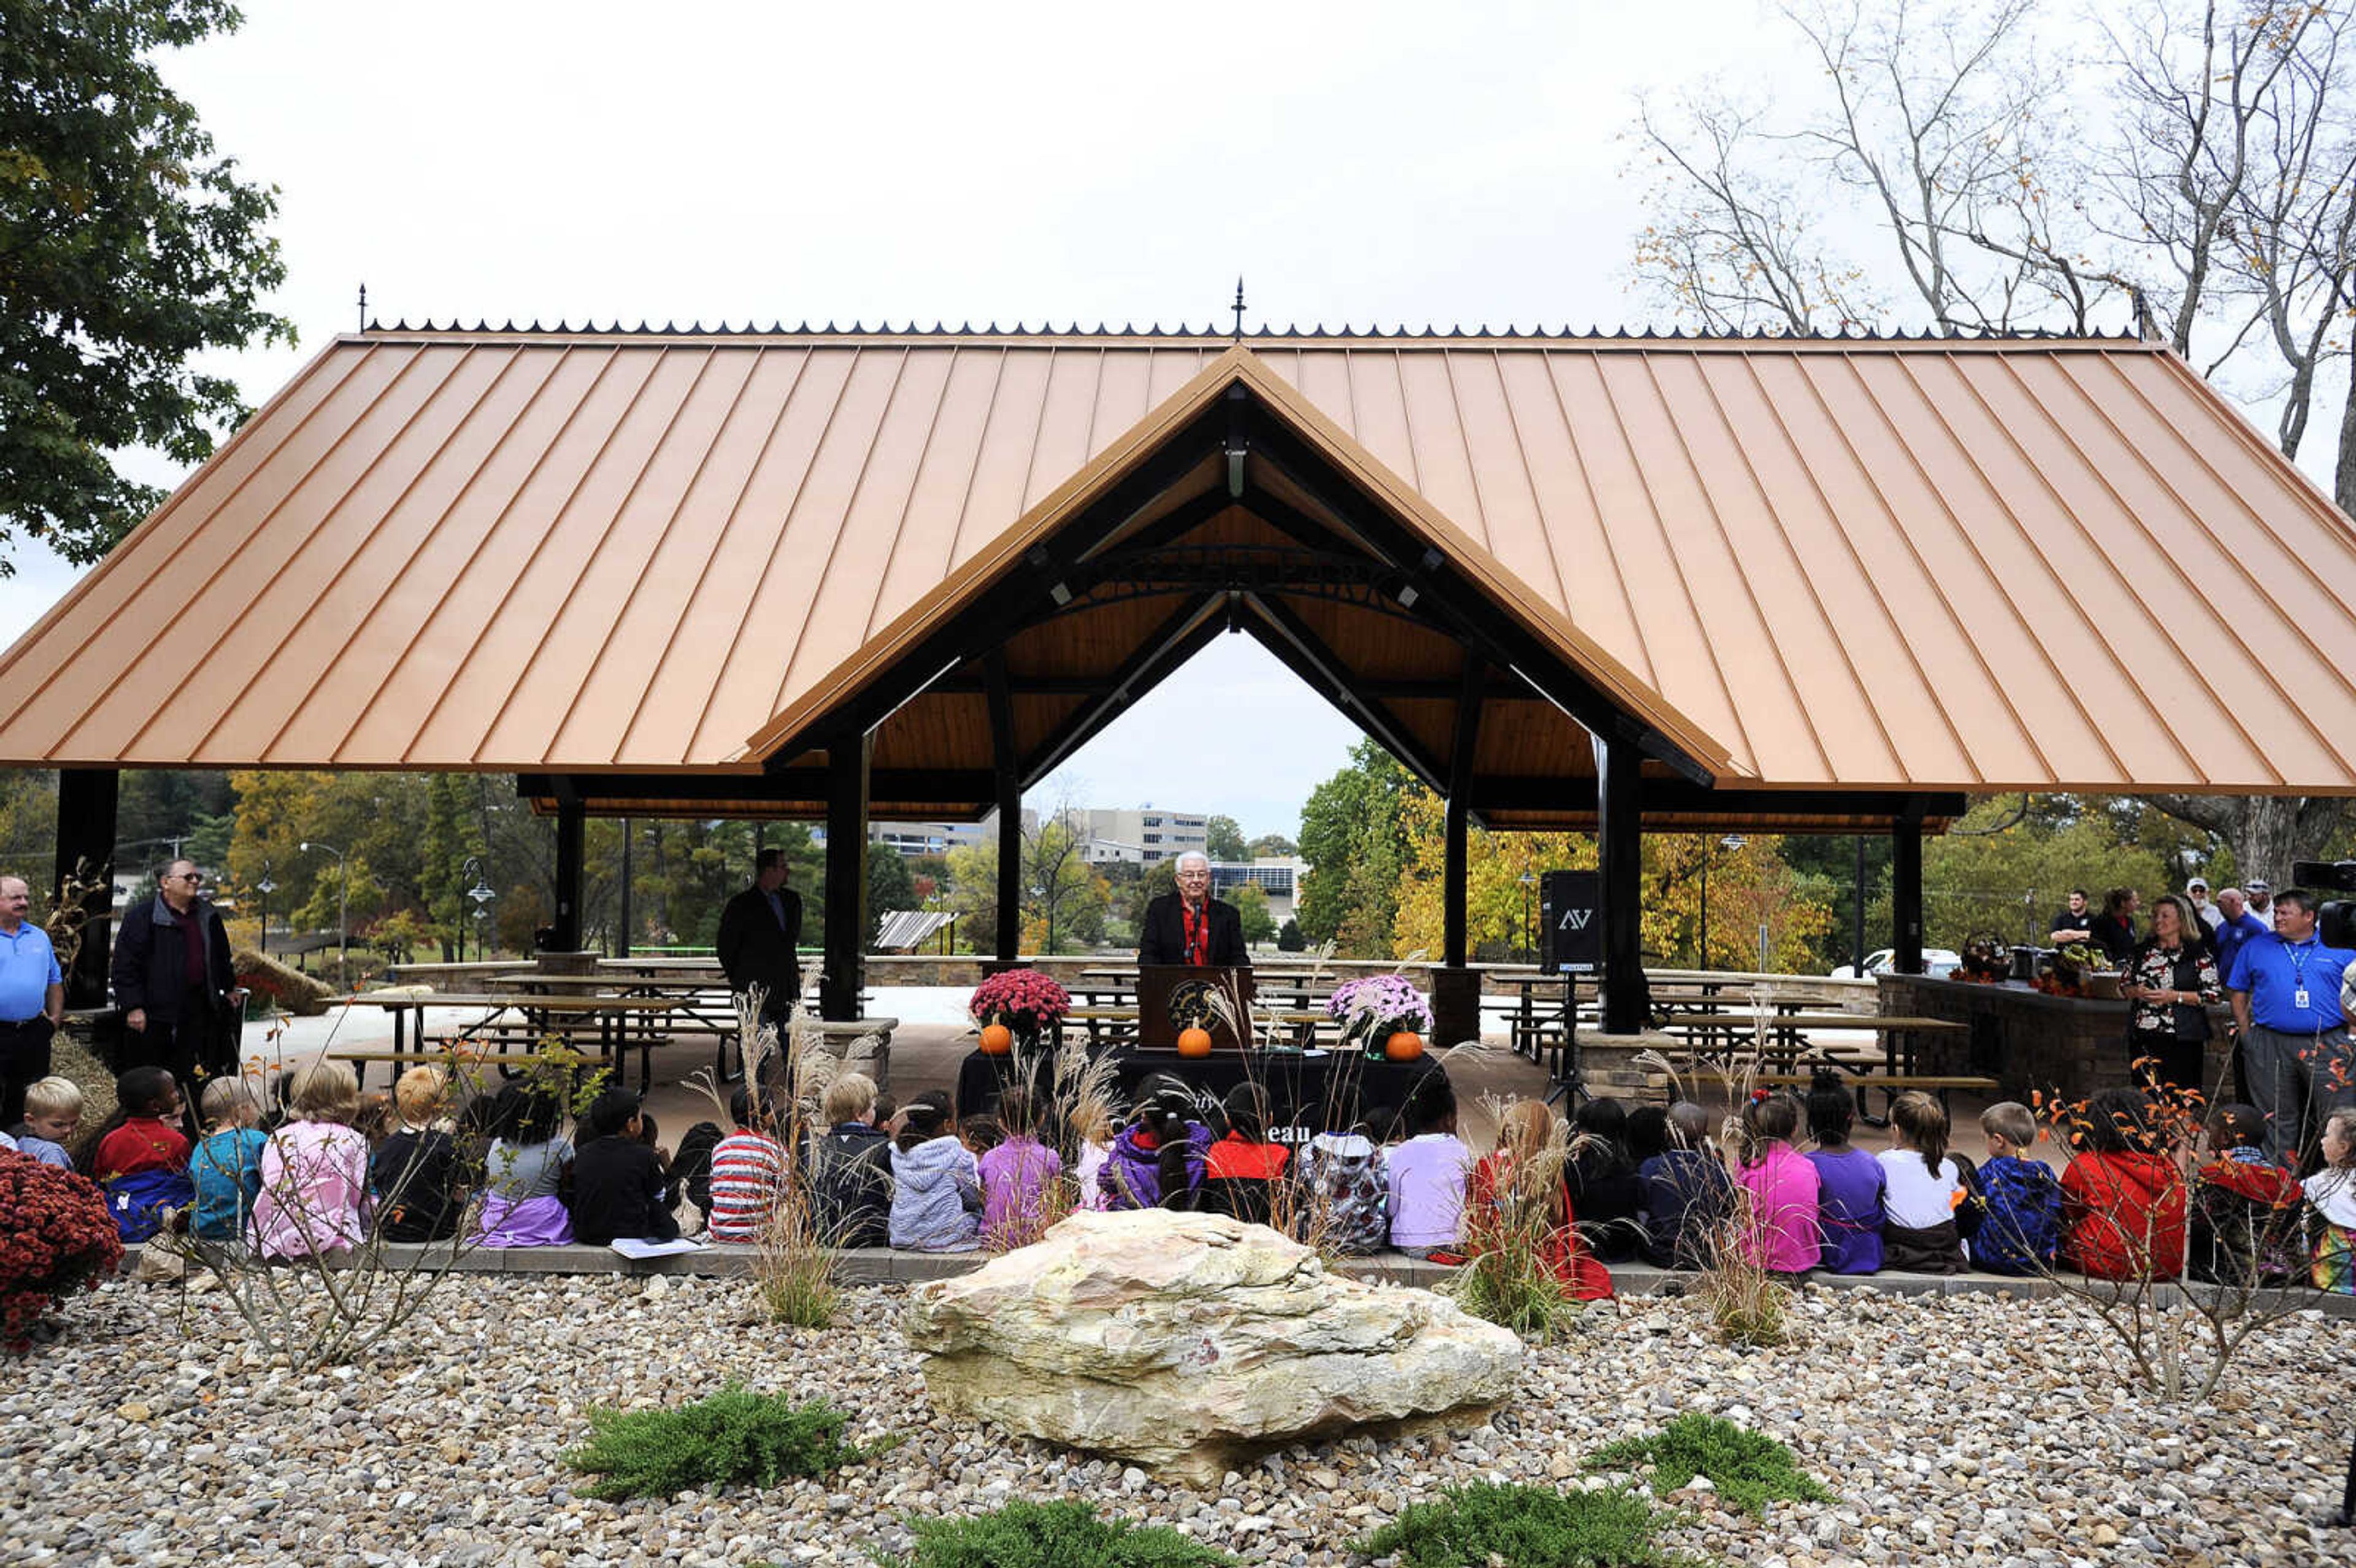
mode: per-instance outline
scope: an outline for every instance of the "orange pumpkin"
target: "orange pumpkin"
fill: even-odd
[[[1394,1061],[1407,1061],[1419,1058],[1424,1052],[1424,1043],[1419,1034],[1403,1029],[1393,1032],[1387,1039],[1385,1045],[1385,1054],[1387,1060]]]
[[[1179,1033],[1176,1043],[1177,1053],[1183,1058],[1206,1058],[1212,1054],[1213,1041],[1211,1034],[1202,1027],[1191,1027]]]
[[[983,1053],[992,1055],[1005,1055],[1011,1051],[1012,1040],[1012,1029],[1004,1024],[993,1023],[981,1029],[980,1039],[980,1049]]]

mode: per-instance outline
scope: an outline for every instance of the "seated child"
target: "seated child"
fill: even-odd
[[[1646,1236],[1643,1255],[1655,1266],[1701,1270],[1714,1264],[1719,1238],[1736,1204],[1733,1183],[1708,1137],[1708,1113],[1697,1103],[1680,1100],[1663,1113],[1658,1107],[1640,1107],[1628,1121],[1630,1152],[1637,1162]]]
[[[589,1245],[607,1245],[620,1238],[659,1243],[678,1240],[680,1230],[673,1209],[666,1151],[645,1144],[639,1096],[626,1088],[608,1088],[597,1095],[583,1120],[583,1142],[574,1154],[571,1215],[574,1240]]]
[[[742,1243],[759,1241],[774,1221],[786,1177],[787,1156],[780,1141],[769,1131],[770,1115],[756,1115],[751,1088],[740,1084],[730,1096],[730,1114],[735,1130],[714,1145],[710,1157],[708,1232],[712,1242]]]
[[[1365,1255],[1382,1251],[1389,1237],[1387,1153],[1371,1134],[1372,1115],[1346,1133],[1316,1133],[1302,1154],[1300,1168],[1301,1200],[1301,1239],[1350,1255]]]
[[[2186,1244],[2188,1197],[2183,1175],[2162,1150],[2149,1125],[2146,1099],[2139,1091],[2113,1088],[2094,1096],[2074,1137],[2079,1147],[2061,1179],[2065,1200],[2066,1251],[2073,1264],[2092,1277],[2113,1279],[2174,1278],[2181,1272]]]
[[[1989,1157],[1976,1172],[1981,1219],[1968,1248],[1974,1267],[1999,1275],[2026,1275],[2051,1269],[2057,1262],[2063,1226],[2063,1196],[2052,1169],[2032,1153],[2037,1135],[2036,1118],[2028,1107],[2017,1102],[2003,1102],[1988,1106],[1980,1118]]]
[[[459,1150],[452,1135],[435,1125],[444,1113],[447,1097],[447,1075],[437,1066],[417,1066],[403,1072],[394,1087],[397,1126],[374,1150],[370,1168],[382,1240],[398,1243],[442,1241],[456,1234],[468,1197]]]
[[[500,1089],[487,1118],[491,1139],[485,1161],[485,1199],[478,1222],[478,1243],[491,1249],[568,1244],[573,1240],[571,1216],[561,1194],[574,1161],[573,1145],[561,1134],[564,1104],[555,1092],[510,1082]]]
[[[1815,1167],[1790,1146],[1800,1124],[1800,1109],[1788,1094],[1775,1093],[1745,1104],[1741,1118],[1745,1150],[1735,1179],[1749,1198],[1740,1235],[1745,1259],[1785,1279],[1804,1277],[1820,1260],[1819,1219],[1823,1195]]]
[[[2302,1188],[2315,1217],[2315,1239],[2311,1257],[2311,1280],[2318,1288],[2336,1294],[2356,1294],[2356,1109],[2341,1107],[2329,1112],[2320,1143],[2325,1167],[2305,1181]]]
[[[1058,1154],[1040,1142],[1034,1133],[1033,1102],[1029,1088],[1017,1083],[1007,1087],[1001,1095],[997,1120],[1003,1139],[979,1155],[977,1165],[984,1199],[982,1243],[992,1250],[1007,1250],[1037,1241],[1051,1220],[1049,1199],[1060,1181],[1063,1165]]]
[[[889,1152],[892,1140],[878,1123],[883,1103],[871,1078],[860,1072],[840,1072],[828,1083],[821,1099],[821,1112],[829,1126],[824,1135],[813,1135],[812,1213],[818,1239],[822,1244],[850,1248],[886,1247],[891,1204]]]
[[[2194,1279],[2245,1287],[2284,1285],[2306,1271],[2299,1233],[2304,1194],[2298,1181],[2266,1159],[2263,1150],[2265,1119],[2254,1105],[2229,1103],[2211,1113],[2205,1130],[2211,1158],[2198,1168],[2189,1219],[2188,1270]]]
[[[69,1148],[79,1128],[83,1108],[83,1093],[71,1079],[57,1074],[37,1080],[27,1088],[23,1101],[24,1118],[12,1129],[18,1151],[52,1167],[71,1169],[73,1163]]]
[[[1128,1127],[1114,1140],[1112,1152],[1098,1176],[1108,1209],[1126,1210],[1158,1207],[1192,1211],[1201,1186],[1209,1140],[1206,1127],[1199,1144],[1194,1135],[1200,1125],[1187,1119],[1191,1100],[1183,1088],[1162,1085],[1141,1103]],[[1155,1083],[1151,1077],[1140,1088]]]
[[[1817,1147],[1805,1156],[1816,1171],[1820,1187],[1821,1266],[1832,1274],[1873,1274],[1881,1267],[1886,1174],[1877,1158],[1848,1141],[1854,1123],[1853,1101],[1834,1072],[1819,1072],[1807,1095],[1806,1111],[1811,1134]]]
[[[223,1243],[243,1240],[256,1206],[261,1182],[261,1156],[268,1136],[259,1129],[262,1104],[254,1085],[240,1077],[222,1076],[207,1083],[199,1103],[205,1135],[191,1154],[189,1164],[194,1200],[191,1231],[198,1239]]]
[[[1442,1070],[1426,1075],[1410,1093],[1407,1116],[1415,1133],[1391,1151],[1388,1158],[1390,1238],[1394,1249],[1419,1259],[1455,1248],[1461,1243],[1465,1187],[1474,1162],[1469,1149],[1457,1136],[1458,1102],[1451,1084]]]
[[[1223,1104],[1228,1132],[1212,1146],[1205,1163],[1205,1196],[1206,1208],[1249,1223],[1269,1224],[1276,1210],[1276,1187],[1284,1178],[1291,1151],[1268,1137],[1268,1106],[1265,1093],[1256,1084],[1242,1082],[1230,1091]]]
[[[1564,1178],[1581,1235],[1596,1256],[1605,1264],[1633,1261],[1639,1253],[1645,1235],[1641,1218],[1642,1184],[1625,1142],[1626,1104],[1614,1097],[1599,1096],[1578,1106]]]
[[[382,1091],[363,1093],[349,1125],[365,1138],[373,1153],[395,1131],[399,1119],[394,1095]]]
[[[978,1158],[1003,1142],[1006,1135],[1003,1125],[995,1114],[983,1113],[967,1116],[959,1122],[958,1131],[959,1141]]]
[[[976,1158],[951,1130],[947,1094],[930,1090],[911,1101],[902,1113],[904,1125],[892,1148],[890,1158],[894,1185],[889,1223],[889,1244],[896,1249],[935,1252],[966,1252],[979,1249],[982,1198]]]
[[[1563,1172],[1568,1161],[1568,1128],[1545,1102],[1518,1099],[1502,1115],[1497,1147],[1477,1162],[1467,1184],[1465,1252],[1474,1256],[1510,1246],[1534,1250],[1548,1270],[1578,1300],[1605,1299],[1614,1294],[1611,1275],[1580,1239]]]
[[[1950,1126],[1944,1107],[1928,1093],[1911,1091],[1897,1097],[1890,1108],[1892,1147],[1877,1156],[1885,1174],[1884,1267],[1893,1270],[1944,1275],[1961,1274],[1966,1269],[1960,1211],[1967,1199],[1963,1162],[1947,1152]]]
[[[177,1083],[166,1068],[149,1066],[132,1069],[117,1077],[117,1111],[102,1129],[91,1154],[91,1175],[104,1192],[123,1242],[144,1242],[161,1229],[166,1212],[190,1205],[195,1193],[186,1168],[192,1145],[180,1127],[186,1106]]]
[[[1108,1200],[1098,1179],[1111,1151],[1112,1132],[1108,1112],[1100,1104],[1092,1104],[1076,1111],[1068,1125],[1071,1137],[1077,1149],[1075,1181],[1077,1208],[1100,1211],[1108,1206]]]
[[[348,1124],[361,1107],[358,1081],[350,1064],[317,1060],[294,1071],[289,1105],[294,1119],[270,1135],[261,1154],[260,1188],[254,1205],[253,1239],[264,1258],[296,1258],[324,1255],[358,1246],[365,1236],[369,1205],[369,1147],[365,1137]]]

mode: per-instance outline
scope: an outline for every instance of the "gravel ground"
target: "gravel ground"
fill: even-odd
[[[1651,1431],[1681,1409],[1710,1409],[1782,1437],[1837,1496],[1831,1505],[1776,1504],[1763,1521],[1727,1515],[1695,1492],[1670,1499],[1688,1512],[1665,1543],[1727,1562],[1802,1567],[1892,1563],[2309,1563],[2356,1559],[2349,1535],[2313,1524],[2335,1505],[2346,1457],[2356,1325],[2297,1314],[2245,1350],[2220,1403],[2204,1412],[2167,1412],[2129,1396],[2103,1360],[2087,1318],[2071,1305],[1808,1291],[1791,1346],[1746,1355],[1711,1341],[1690,1304],[1644,1297],[1599,1307],[1572,1343],[1533,1355],[1520,1398],[1470,1436],[1300,1445],[1212,1491],[1164,1487],[1125,1467],[949,1424],[926,1406],[917,1360],[899,1337],[900,1289],[859,1289],[839,1328],[818,1333],[765,1326],[744,1284],[722,1280],[466,1276],[448,1284],[404,1342],[414,1349],[363,1368],[295,1377],[254,1357],[220,1299],[155,1288],[117,1283],[70,1307],[67,1336],[10,1369],[0,1407],[0,1556],[15,1563],[861,1563],[906,1544],[905,1517],[979,1510],[1012,1498],[1086,1498],[1123,1517],[1175,1525],[1256,1563],[1355,1563],[1346,1542],[1445,1484],[1483,1478],[1574,1483],[1578,1456],[1613,1438]],[[849,1406],[858,1435],[902,1435],[900,1448],[828,1480],[623,1505],[583,1499],[556,1456],[586,1437],[588,1405],[673,1403],[711,1392],[733,1373],[759,1387]]]

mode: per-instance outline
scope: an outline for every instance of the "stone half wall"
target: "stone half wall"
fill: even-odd
[[[2053,997],[2018,984],[1985,985],[1887,975],[1879,979],[1880,1012],[1886,1016],[1928,1017],[1965,1023],[1969,1032],[1946,1032],[1921,1037],[1914,1060],[1918,1072],[1930,1074],[1979,1074],[1997,1078],[2006,1097],[2027,1101],[2034,1091],[2072,1101],[2129,1083],[2128,1003],[2122,1000]],[[2212,1092],[2224,1079],[2229,1053],[2230,1011],[2222,1006],[2211,1009],[2211,1031],[2203,1081]]]

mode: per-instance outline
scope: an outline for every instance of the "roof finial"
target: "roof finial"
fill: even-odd
[[[1243,318],[1246,304],[1243,277],[1239,274],[1233,306],[1235,316],[1233,337],[1238,343],[1243,336]]]
[[[359,286],[358,301],[359,329],[364,334],[368,328],[367,294],[364,280]]]

